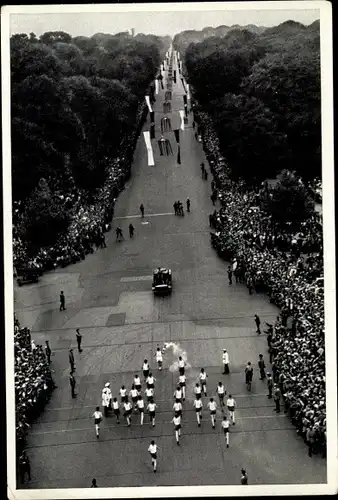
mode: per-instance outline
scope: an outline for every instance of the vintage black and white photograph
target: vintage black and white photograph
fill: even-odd
[[[3,167],[6,345],[8,496],[13,499],[100,498],[179,496],[237,496],[334,493],[337,489],[337,428],[332,57],[332,15],[330,2],[253,2],[16,6],[2,8]]]

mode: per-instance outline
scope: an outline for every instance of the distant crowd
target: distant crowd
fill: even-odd
[[[220,152],[218,139],[209,116],[195,107],[194,116],[213,177],[212,186],[220,200],[221,208],[210,215],[210,225],[215,231],[211,236],[213,246],[224,259],[232,262],[236,281],[246,284],[250,292],[267,293],[272,301],[282,310],[275,327],[270,344],[270,356],[275,380],[280,384],[287,411],[291,414],[293,423],[309,445],[313,442],[324,454],[326,439],[325,368],[323,258],[322,226],[316,213],[303,225],[300,232],[293,234],[291,229],[281,231],[273,227],[272,220],[261,208],[261,203],[269,188],[265,182],[257,191],[251,190],[242,182],[232,182],[229,177],[226,163]]]

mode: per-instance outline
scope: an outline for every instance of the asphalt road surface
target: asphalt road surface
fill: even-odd
[[[164,91],[160,91],[155,103],[156,139],[153,143],[155,166],[149,167],[142,133],[136,149],[131,179],[118,199],[112,231],[106,235],[107,248],[97,251],[78,264],[45,274],[36,285],[27,285],[15,291],[15,309],[21,322],[32,329],[32,337],[37,344],[49,339],[52,352],[52,366],[58,387],[45,411],[33,426],[29,435],[27,452],[31,461],[32,481],[23,488],[74,488],[89,487],[94,476],[99,487],[173,485],[239,485],[241,466],[247,470],[250,484],[290,484],[326,482],[326,462],[319,457],[308,458],[307,448],[284,413],[275,414],[273,401],[268,399],[265,383],[260,381],[257,366],[258,354],[263,353],[268,363],[266,335],[257,335],[253,317],[256,312],[263,321],[273,322],[278,312],[263,295],[249,295],[244,285],[227,285],[227,264],[219,259],[210,244],[208,216],[214,209],[210,200],[210,175],[208,182],[201,179],[200,163],[205,160],[202,147],[195,139],[190,115],[189,124],[181,134],[181,166],[176,163],[177,149],[173,132],[164,134],[170,139],[174,155],[169,157],[159,156],[157,140],[160,136],[160,123]],[[92,415],[96,405],[101,405],[101,390],[109,380],[114,397],[123,383],[129,390],[135,373],[140,373],[144,358],[149,358],[156,381],[156,427],[152,428],[146,414],[144,427],[139,426],[139,416],[134,416],[128,429],[122,416],[119,427],[112,416],[102,422],[100,440],[96,439]],[[202,366],[208,374],[208,396],[216,396],[216,385],[221,379],[238,404],[236,424],[230,428],[230,448],[226,448],[220,424],[222,415],[218,410],[216,428],[212,429],[208,410],[204,410],[202,426],[198,428],[192,405],[194,385]],[[157,371],[154,356],[157,347],[169,341],[177,343],[186,351],[191,368],[187,370],[187,398],[184,404],[181,446],[176,446],[172,418],[173,395],[178,376],[169,369],[175,359],[170,351],[165,355],[163,372]],[[155,298],[151,290],[152,270],[160,265],[171,267],[173,275],[173,294],[169,297]],[[178,110],[183,108],[183,88],[180,81],[173,89],[172,129],[180,125]],[[68,349],[73,346],[76,362],[77,399],[72,399],[69,384]],[[247,393],[244,381],[244,368],[249,359],[256,367],[252,393]],[[192,211],[181,218],[173,214],[173,202],[179,200],[184,203],[189,196]],[[159,447],[157,474],[153,474],[148,447],[153,438]],[[222,375],[221,356],[224,347],[230,354],[230,375]],[[118,223],[124,229],[125,241],[116,243],[114,229]],[[59,290],[65,291],[67,311],[59,312]],[[79,327],[83,337],[81,354],[77,352],[75,330]],[[128,226],[131,221],[136,229],[133,241],[128,238]],[[139,207],[142,202],[145,207],[145,218],[140,218]],[[150,130],[148,121],[143,130]]]

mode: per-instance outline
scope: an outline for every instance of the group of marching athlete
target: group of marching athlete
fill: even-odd
[[[128,427],[131,426],[133,410],[140,415],[140,425],[142,426],[144,422],[144,413],[146,408],[149,414],[151,425],[155,428],[156,404],[154,398],[156,380],[150,370],[149,361],[145,359],[142,366],[142,370],[145,384],[144,395],[142,395],[142,384],[139,375],[135,374],[134,379],[129,392],[123,384],[119,391],[120,402],[117,397],[113,398],[109,382],[106,383],[102,391],[102,404],[105,417],[108,417],[111,410],[116,418],[116,423],[119,424],[121,415],[120,406],[123,405],[124,411],[124,417]],[[172,421],[174,425],[175,435],[177,445],[180,445],[180,440],[182,424],[183,408],[182,403],[184,403],[186,396],[186,377],[185,370],[186,364],[180,355],[177,362],[179,375],[178,382],[174,394],[174,406],[173,404],[174,415]],[[230,420],[225,414],[221,424],[225,435],[227,448],[229,446],[229,430],[230,422],[235,426],[235,413],[236,403],[231,393],[225,402],[226,390],[223,383],[219,382],[217,388],[217,393],[220,405],[222,413],[227,405]],[[194,391],[195,399],[193,405],[195,409],[198,427],[201,427],[201,423],[203,407],[202,394],[207,397],[207,374],[202,367],[199,374],[199,382],[195,383]],[[215,429],[217,404],[212,396],[207,404],[210,414],[212,428]],[[99,438],[100,432],[100,426],[103,416],[99,407],[97,407],[93,415],[95,424],[96,437]],[[156,362],[160,372],[163,366],[163,352],[159,346],[155,354]],[[145,397],[147,406],[145,405],[144,398]]]

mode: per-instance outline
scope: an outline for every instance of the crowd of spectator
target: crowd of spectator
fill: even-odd
[[[147,104],[142,104],[139,108],[137,119],[138,126],[122,147],[123,152],[119,157],[112,160],[104,185],[88,202],[86,194],[74,186],[74,190],[68,193],[60,192],[60,196],[65,205],[65,209],[70,215],[70,223],[67,232],[58,239],[57,243],[47,248],[42,248],[33,256],[28,256],[27,248],[19,232],[21,207],[20,201],[15,203],[13,209],[13,245],[14,269],[27,268],[37,269],[41,272],[54,269],[59,266],[64,267],[84,259],[86,255],[93,252],[95,247],[102,246],[104,239],[104,233],[110,229],[114,211],[115,201],[118,195],[124,188],[125,182],[129,180],[135,145],[147,113]]]
[[[55,386],[44,347],[36,344],[31,338],[30,330],[27,328],[21,328],[18,320],[14,317],[14,335],[15,379],[16,422],[17,455],[19,456],[25,445],[26,435],[27,431],[32,423],[46,405]]]
[[[326,432],[325,378],[324,304],[322,227],[315,212],[308,221],[302,223],[301,230],[295,233],[291,229],[274,227],[271,216],[264,212],[261,202],[268,193],[269,188],[265,182],[257,189],[250,188],[240,181],[233,182],[230,177],[228,167],[220,151],[218,139],[211,120],[197,105],[194,109],[194,117],[201,135],[204,149],[214,178],[213,182],[221,205],[219,212],[215,211],[209,218],[211,227],[216,231],[211,234],[212,244],[224,259],[232,262],[236,261],[235,272],[236,281],[246,283],[250,291],[263,292],[269,294],[271,302],[275,303],[281,310],[281,319],[275,327],[270,350],[270,356],[275,381],[280,384],[284,398],[286,410],[290,412],[294,424],[309,446],[314,442],[325,454]]]

